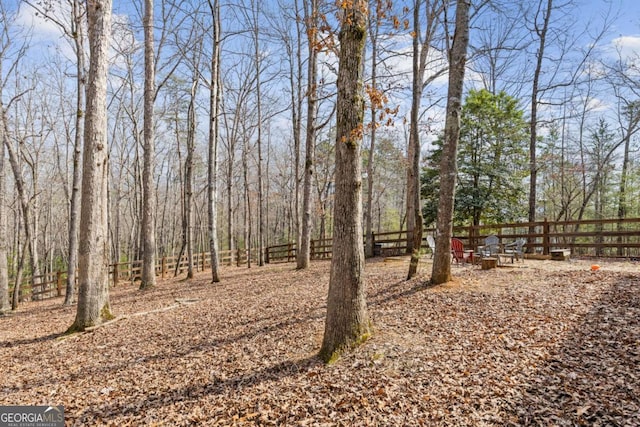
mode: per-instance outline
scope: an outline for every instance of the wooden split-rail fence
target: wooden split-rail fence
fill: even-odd
[[[476,250],[488,235],[497,235],[503,244],[522,238],[527,239],[526,252],[546,255],[557,249],[567,249],[572,254],[578,256],[613,257],[640,260],[640,217],[629,219],[615,219],[572,221],[546,221],[474,226],[454,227],[453,236],[463,241],[465,248]],[[35,277],[24,277],[21,289],[22,299],[41,299],[64,296],[66,288],[66,271],[58,271]],[[405,230],[380,233],[376,233],[371,236],[374,242],[374,256],[395,256],[407,253],[407,241],[412,232]],[[116,263],[109,265],[109,279],[113,287],[126,282],[131,283],[141,276],[142,260]],[[294,242],[266,247],[264,257],[266,263],[294,262],[297,252]],[[180,273],[187,270],[188,259],[185,254],[179,261],[177,256],[162,257],[156,268],[157,276],[164,278],[173,275],[176,270]],[[332,238],[311,240],[310,257],[314,260],[331,259],[332,250]],[[241,266],[247,263],[249,251],[243,250],[220,251],[219,256],[220,264]],[[194,254],[194,269],[201,271],[210,268],[210,254],[205,252]],[[423,233],[424,239],[429,234],[434,234],[434,229],[426,228]],[[257,263],[257,251],[251,251],[252,263]],[[426,247],[426,239],[422,246]]]
[[[486,237],[490,235],[496,235],[502,243],[509,243],[522,238],[527,240],[526,249],[529,253],[549,255],[554,249],[568,249],[573,254],[579,256],[612,257],[635,259],[640,258],[640,218],[626,219],[587,220],[579,221],[547,221],[454,227],[453,236],[461,240],[466,249],[477,250],[478,246],[482,246]],[[371,236],[374,243],[374,256],[395,256],[407,253],[407,242],[413,231],[402,230],[382,233],[376,233]],[[271,246],[266,249],[265,259],[269,262],[290,262],[296,259],[296,246],[293,242],[281,245]],[[310,259],[330,259],[332,251],[332,238],[318,240],[311,240]],[[435,230],[427,227],[423,232],[423,248],[426,248],[426,235],[435,235]]]
[[[20,290],[20,301],[31,300],[39,300],[63,296],[66,292],[66,281],[67,275],[66,271],[57,271],[33,277],[27,276],[23,278]],[[133,260],[135,261],[114,263],[109,265],[109,280],[112,286],[117,286],[139,280],[142,270],[142,260]],[[183,255],[178,261],[178,256],[166,256],[161,258],[156,266],[156,275],[162,278],[171,277],[177,269],[178,275],[188,270],[188,260],[187,255]],[[248,251],[239,249],[232,251],[219,251],[219,264],[226,265],[235,265],[239,267],[247,263],[249,255]],[[210,268],[210,252],[194,253],[193,265],[194,271],[203,271]],[[255,253],[251,253],[252,263],[257,263],[257,257]],[[12,283],[9,290],[10,296],[13,291]]]

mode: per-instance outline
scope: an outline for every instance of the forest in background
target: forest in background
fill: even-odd
[[[337,55],[335,4],[312,0],[250,1],[221,3],[216,14],[212,2],[157,1],[154,28],[156,65],[155,136],[156,249],[158,256],[177,255],[189,244],[194,252],[207,252],[207,154],[214,16],[220,20],[218,187],[219,248],[255,248],[298,240],[302,234],[304,192],[308,192],[312,236],[331,236],[332,225]],[[626,38],[613,36],[624,11],[606,2],[584,26],[575,23],[583,3],[540,1],[476,2],[472,19],[460,148],[456,210],[456,223],[525,221],[529,218],[572,219],[640,216],[638,152],[634,135],[638,127],[638,53],[624,44]],[[68,264],[69,230],[74,171],[78,166],[78,83],[83,81],[88,63],[83,1],[3,2],[0,8],[0,50],[6,189],[2,192],[7,215],[9,270],[12,275],[24,253],[33,258],[30,265],[41,272],[58,270]],[[438,192],[433,167],[443,129],[449,44],[453,19],[448,1],[371,1],[365,70],[366,106],[363,156],[364,232],[412,228],[411,197],[410,101],[418,95],[418,129],[426,223],[433,219],[430,202]],[[109,235],[112,261],[140,259],[142,244],[143,127],[144,81],[143,6],[137,2],[122,2],[114,6],[108,85],[109,178]],[[421,83],[417,92],[412,84],[415,54]]]

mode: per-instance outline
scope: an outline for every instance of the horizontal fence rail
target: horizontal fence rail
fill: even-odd
[[[583,256],[610,257],[640,259],[640,217],[630,219],[614,219],[552,222],[548,221],[457,227],[453,228],[453,235],[462,241],[466,248],[475,250],[484,243],[484,239],[489,235],[496,235],[502,243],[509,243],[521,238],[527,239],[526,252],[547,255],[554,249],[569,249],[572,255]],[[20,288],[20,301],[35,300],[64,296],[66,292],[66,271],[56,271],[34,277],[25,277]],[[374,256],[395,256],[407,253],[407,241],[413,235],[411,231],[401,230],[373,234]],[[133,261],[114,263],[109,266],[109,279],[112,286],[117,286],[122,282],[133,282],[141,278],[142,260]],[[264,257],[266,263],[283,263],[296,261],[297,249],[295,243],[286,243],[265,248]],[[188,269],[188,258],[184,254],[179,260],[177,256],[165,256],[156,264],[156,276],[163,278],[182,273]],[[220,264],[241,266],[248,263],[249,256],[254,264],[258,262],[258,251],[238,250],[231,251],[227,250],[218,253]],[[311,240],[311,260],[330,259],[332,254],[332,238]],[[210,252],[194,254],[194,270],[201,271],[210,268]],[[423,233],[423,247],[426,248],[426,235],[434,235],[435,229],[426,228]],[[13,284],[9,287],[11,294]]]
[[[30,300],[34,301],[63,296],[66,294],[66,286],[67,270],[57,271],[33,277],[25,276],[22,280],[19,299],[22,302]],[[127,282],[131,283],[141,278],[142,264],[141,260],[115,263],[109,265],[109,281],[113,287]],[[188,270],[188,255],[183,255],[178,261],[178,256],[166,256],[161,258],[156,266],[156,276],[163,278],[172,277],[174,273],[181,274]],[[218,257],[220,265],[234,265],[241,266],[247,264],[250,251],[244,250],[230,250],[218,252]],[[194,271],[203,271],[210,268],[210,252],[194,253],[193,260]],[[252,263],[258,263],[257,252],[250,252]],[[14,283],[10,283],[9,294],[13,293]],[[78,280],[76,276],[76,289],[77,291]]]
[[[630,219],[614,219],[552,222],[548,221],[472,226],[459,226],[453,228],[453,236],[461,240],[466,248],[477,251],[478,246],[483,246],[485,237],[495,234],[503,244],[513,242],[517,239],[523,238],[527,240],[525,247],[528,253],[549,255],[553,249],[568,249],[576,256],[614,257],[625,258],[640,258],[640,217]],[[371,236],[374,244],[374,256],[395,256],[407,253],[407,243],[413,231],[402,230],[382,233],[376,233]],[[267,247],[265,256],[268,262],[287,262],[295,259],[296,248],[294,243]],[[332,238],[318,240],[311,240],[311,259],[330,259],[332,251]],[[426,236],[436,234],[433,228],[426,228],[423,233],[423,248],[426,248]]]

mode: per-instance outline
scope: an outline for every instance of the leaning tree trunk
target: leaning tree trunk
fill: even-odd
[[[457,149],[460,132],[460,119],[467,47],[469,40],[469,18],[470,0],[458,0],[456,8],[456,18],[454,39],[450,54],[449,85],[448,91],[443,152],[440,164],[440,176],[441,182],[438,208],[436,245],[431,280],[433,284],[440,284],[451,280],[451,259],[450,250],[452,233],[456,177],[457,171]]]
[[[144,131],[143,174],[142,178],[143,190],[143,196],[141,217],[142,245],[142,268],[140,289],[147,289],[155,286],[156,280],[155,270],[156,266],[155,219],[155,191],[154,184],[155,154],[154,113],[155,83],[155,66],[153,28],[154,11],[153,6],[153,0],[145,0],[144,31],[145,78],[144,83]]]
[[[340,355],[340,353],[367,339],[371,331],[371,326],[367,311],[363,273],[364,267],[364,255],[361,222],[362,205],[361,148],[363,130],[364,104],[363,83],[362,79],[368,12],[368,0],[355,0],[344,8],[339,37],[340,47],[337,86],[337,118],[334,223],[334,236],[325,328],[320,357],[328,362]]]
[[[109,167],[108,162],[106,94],[107,90],[108,56],[112,5],[110,0],[87,0],[87,9],[90,49],[90,63],[87,86],[87,113],[85,123],[80,231],[79,262],[79,290],[76,319],[67,332],[80,331],[113,318],[109,301],[108,274],[109,247],[108,242],[108,200],[107,196]]]

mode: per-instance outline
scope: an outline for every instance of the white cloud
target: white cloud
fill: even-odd
[[[611,45],[612,55],[619,56],[621,59],[626,60],[634,58],[638,58],[640,55],[640,35],[627,35],[625,36],[621,36],[616,38],[611,41]]]
[[[57,43],[63,35],[59,26],[55,24],[52,20],[46,19],[33,8],[25,4],[20,9],[16,19],[15,24],[25,29],[31,29],[32,39],[35,42],[50,42]],[[57,20],[62,15],[61,10],[51,12]]]

